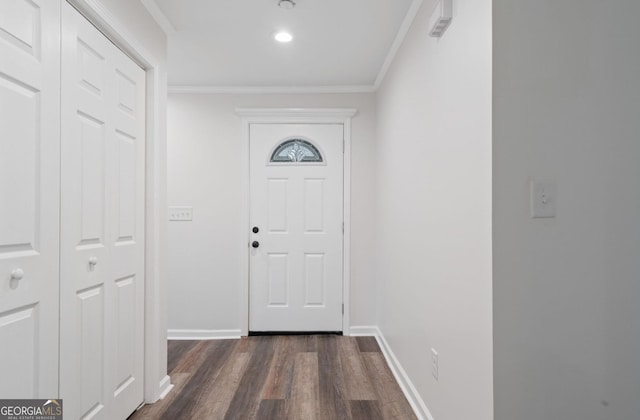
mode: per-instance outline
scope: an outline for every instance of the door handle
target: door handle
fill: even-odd
[[[255,225],[252,229],[252,232],[257,234],[259,232],[259,228],[256,226]]]
[[[258,248],[260,244],[259,243],[258,241],[253,241],[251,245],[252,245],[253,248]]]
[[[11,280],[13,280],[18,281],[22,279],[24,275],[24,271],[20,268],[16,268],[18,269],[14,269],[11,273]]]

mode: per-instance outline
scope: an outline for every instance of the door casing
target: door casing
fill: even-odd
[[[242,163],[242,188],[243,194],[242,198],[243,218],[246,234],[242,237],[243,271],[246,275],[241,284],[240,318],[241,322],[241,336],[247,336],[249,329],[249,303],[250,225],[250,187],[249,154],[250,125],[255,123],[274,124],[344,124],[343,195],[343,216],[344,226],[343,249],[343,301],[344,305],[343,324],[343,335],[350,335],[350,242],[350,224],[351,146],[351,118],[356,114],[357,110],[353,108],[236,108],[236,114],[242,117],[243,140],[242,147],[243,158]]]

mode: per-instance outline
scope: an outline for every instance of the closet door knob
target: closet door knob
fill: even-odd
[[[98,261],[97,257],[94,256],[89,258],[89,263],[92,267],[93,266],[97,265]]]
[[[13,280],[18,281],[22,279],[24,275],[24,271],[20,268],[16,268],[18,269],[14,269],[11,273],[11,280]]]
[[[259,242],[257,241],[253,241],[252,246],[254,248],[258,248],[259,246]]]

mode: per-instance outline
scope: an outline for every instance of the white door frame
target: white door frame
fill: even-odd
[[[343,190],[343,216],[344,226],[343,249],[343,302],[344,306],[343,323],[343,335],[350,335],[350,323],[349,318],[350,308],[350,211],[351,159],[351,118],[356,114],[357,110],[352,108],[236,108],[236,114],[242,117],[243,142],[242,147],[243,152],[242,183],[242,206],[244,210],[243,218],[245,231],[241,244],[244,264],[243,271],[246,275],[241,284],[240,303],[239,301],[240,313],[241,335],[246,336],[249,330],[249,275],[250,253],[249,249],[250,235],[249,231],[250,219],[250,188],[249,153],[250,125],[258,123],[275,124],[343,124],[344,128]]]
[[[162,65],[99,0],[66,0],[114,43],[144,69],[146,74],[146,114],[145,225],[145,304],[144,395],[145,403],[153,403],[168,393],[172,387],[169,377],[166,373],[167,348],[166,343],[167,336],[166,321],[167,314],[165,276],[167,216],[165,179],[166,171],[166,130],[163,125],[165,120],[166,106],[166,72]]]

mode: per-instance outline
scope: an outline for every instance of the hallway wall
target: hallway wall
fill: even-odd
[[[492,0],[456,0],[452,24],[441,39],[429,38],[428,25],[433,3],[425,1],[378,94],[377,101],[377,135],[378,139],[377,174],[377,268],[379,325],[392,350],[436,420],[493,419],[492,398],[492,366],[491,171],[491,8]],[[439,355],[439,381],[432,376],[430,348],[435,348]]]
[[[127,29],[153,56],[164,64],[167,59],[167,36],[140,1],[122,0],[97,0],[98,3],[102,3]]]
[[[640,248],[640,163],[640,44],[640,3],[635,0],[598,1],[594,0],[494,0],[494,259],[495,419],[631,420],[640,418],[640,260],[637,255]],[[557,216],[551,220],[529,218],[529,180],[549,179],[557,182]]]
[[[242,249],[247,246],[242,205],[242,124],[235,112],[236,107],[355,107],[359,111],[352,121],[352,162],[351,325],[375,325],[374,251],[373,246],[376,231],[374,227],[375,127],[374,94],[246,95],[170,94],[168,117],[168,193],[170,206],[193,206],[193,222],[169,222],[169,330],[240,330],[241,282],[247,281],[247,274],[243,272]]]

